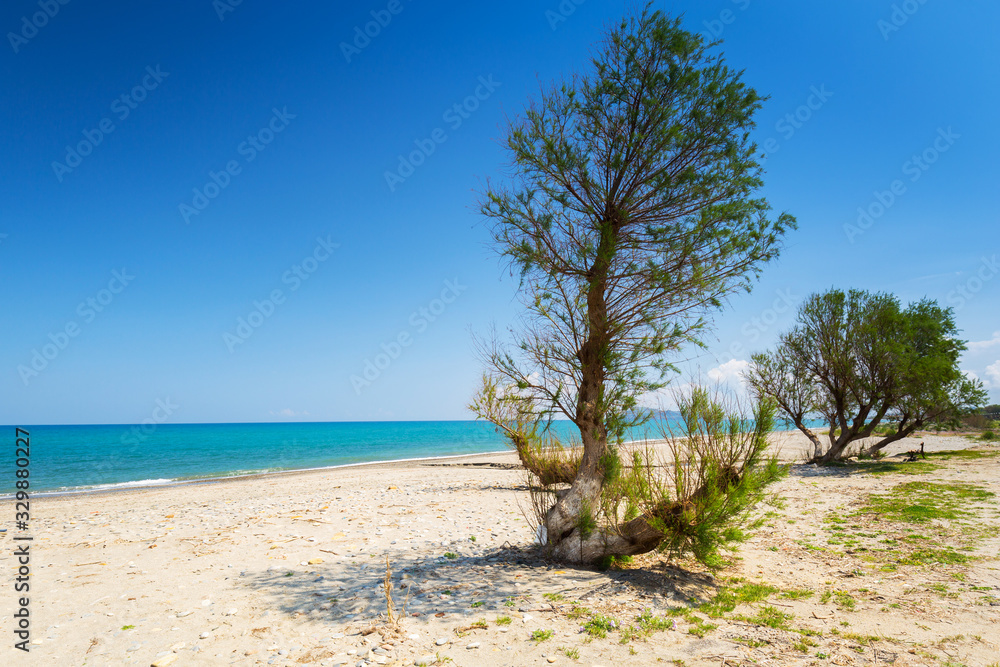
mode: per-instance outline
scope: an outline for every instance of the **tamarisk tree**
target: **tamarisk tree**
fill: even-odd
[[[781,336],[776,350],[755,355],[744,377],[758,395],[776,400],[782,414],[808,437],[814,446],[813,461],[829,462],[840,458],[852,443],[872,437],[882,422],[888,426],[868,448],[870,456],[925,426],[955,422],[959,417],[973,412],[987,401],[981,382],[967,378],[957,364],[966,344],[957,338],[958,331],[951,311],[926,298],[904,309],[892,294],[835,290],[809,297],[800,308],[796,326]],[[826,425],[827,445],[806,423],[810,417],[820,417]]]
[[[544,541],[554,557],[573,562],[594,562],[608,555],[644,553],[666,541],[686,498],[647,503],[641,517],[605,516],[602,524],[594,515],[619,465],[616,449],[628,430],[651,418],[638,404],[639,397],[664,386],[672,354],[688,343],[698,343],[711,313],[730,295],[749,288],[765,264],[778,255],[784,233],[796,223],[790,215],[769,216],[770,205],[756,193],[763,184],[758,152],[749,135],[763,100],[700,36],[681,29],[680,21],[648,8],[610,28],[586,72],[545,89],[508,128],[504,143],[512,157],[513,175],[504,185],[487,184],[482,206],[498,250],[520,277],[520,295],[526,311],[522,327],[510,332],[516,341],[508,347],[495,339],[482,347],[487,369],[484,385],[470,407],[506,433],[526,464],[562,487],[540,521]],[[533,457],[547,418],[568,418],[578,431],[583,450],[554,461]],[[743,478],[741,468],[732,475],[710,474],[722,492]]]

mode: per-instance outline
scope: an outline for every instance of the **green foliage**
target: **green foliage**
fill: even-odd
[[[702,638],[709,632],[719,627],[715,624],[700,622],[688,629],[688,633],[698,637]]]
[[[700,610],[713,618],[721,618],[725,613],[732,612],[740,604],[757,602],[765,600],[772,594],[777,593],[780,589],[764,584],[746,583],[733,588],[726,587],[719,589],[714,597],[708,602],[700,606]]]
[[[959,459],[974,459],[993,458],[999,455],[995,452],[984,451],[968,449],[952,450],[936,452],[930,452],[926,453],[927,459],[938,459],[942,460]]]
[[[598,528],[597,520],[594,515],[588,500],[584,499],[581,502],[581,507],[576,522],[576,527],[582,539],[586,539]]]
[[[924,523],[935,519],[952,520],[969,514],[966,508],[968,503],[989,500],[994,494],[979,487],[968,484],[950,484],[918,481],[901,484],[892,488],[888,494],[870,496],[867,503],[861,511],[867,514],[876,514],[888,520],[912,523]]]
[[[782,335],[775,351],[754,355],[746,378],[758,395],[776,399],[784,416],[810,437],[820,457],[820,439],[804,424],[808,415],[819,415],[827,422],[829,446],[823,457],[826,461],[839,458],[851,443],[879,433],[884,437],[869,449],[871,454],[923,427],[955,425],[960,417],[976,411],[987,399],[981,382],[968,379],[959,367],[959,357],[966,348],[958,335],[952,311],[927,298],[903,308],[894,295],[853,290],[846,292],[835,289],[810,296],[800,308],[796,327]]]
[[[650,610],[645,610],[637,619],[639,626],[644,632],[649,633],[656,631],[664,631],[672,629],[676,623],[673,620],[653,615]]]
[[[804,599],[808,598],[814,595],[814,591],[807,589],[793,589],[782,592],[780,597],[793,600]]]
[[[740,615],[733,618],[754,624],[779,629],[790,630],[789,622],[795,617],[791,614],[782,612],[775,607],[769,605],[765,605],[759,608],[757,615],[751,616]]]
[[[532,641],[539,642],[545,641],[549,639],[554,635],[554,631],[550,630],[546,630],[538,629],[533,632],[530,638]]]
[[[765,488],[787,474],[787,468],[778,464],[776,457],[765,457],[769,437],[774,425],[775,404],[768,400],[755,403],[750,417],[702,388],[695,387],[688,395],[679,394],[676,398],[682,421],[680,433],[665,428],[672,449],[671,488],[663,492],[681,500],[670,505],[668,513],[662,500],[649,523],[664,532],[663,549],[675,555],[689,554],[708,567],[717,568],[725,566],[721,551],[734,549],[738,543],[746,539],[747,531],[756,529],[764,522],[762,517],[752,518],[751,513],[766,497]]]
[[[595,615],[583,625],[584,630],[592,637],[605,638],[608,632],[617,628],[617,623],[615,620],[600,614]]]
[[[512,624],[512,618],[507,615],[498,617],[495,621],[496,625],[500,626],[504,626]]]
[[[502,141],[514,165],[509,181],[488,184],[481,205],[498,253],[520,277],[520,297],[527,311],[523,328],[512,332],[510,345],[495,339],[480,346],[488,371],[471,409],[503,431],[547,493],[552,485],[574,483],[569,493],[535,506],[542,521],[559,521],[546,529],[550,543],[554,540],[648,534],[645,518],[657,517],[655,502],[665,497],[641,467],[626,471],[614,450],[631,427],[647,423],[652,414],[638,405],[638,398],[664,386],[675,356],[684,344],[699,343],[709,325],[708,313],[722,306],[727,296],[749,289],[766,264],[778,256],[785,233],[796,225],[790,214],[771,216],[769,203],[759,194],[763,184],[759,151],[750,137],[764,99],[700,35],[683,30],[681,20],[654,10],[651,4],[612,27],[597,47],[589,70],[548,87],[507,128]],[[720,545],[741,537],[732,519],[746,508],[741,502],[724,503],[716,490],[697,510],[716,523],[670,545],[711,560]],[[561,414],[577,425],[587,467],[578,459],[535,456],[549,420]],[[778,476],[776,466],[753,473],[755,481],[735,484],[742,499],[767,476]],[[592,503],[586,511],[576,512],[582,493]],[[728,487],[721,470],[710,481]],[[587,484],[575,484],[582,468],[588,476]],[[555,502],[568,511],[549,512]]]
[[[633,560],[633,556],[623,555],[606,555],[599,560],[597,564],[598,569],[602,571],[613,570],[618,570],[625,569],[625,567],[632,564]]]

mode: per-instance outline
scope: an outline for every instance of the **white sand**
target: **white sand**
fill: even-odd
[[[688,622],[678,618],[677,629],[622,644],[617,633],[593,641],[569,614],[574,602],[629,623],[647,606],[659,614],[690,596],[712,595],[710,576],[669,567],[659,554],[637,559],[634,570],[607,573],[549,565],[502,545],[530,547],[533,536],[519,508],[526,500],[523,471],[474,464],[515,464],[513,453],[448,460],[386,464],[108,493],[32,500],[31,653],[27,656],[11,648],[15,594],[7,585],[0,624],[9,640],[3,664],[74,665],[149,665],[163,655],[176,656],[174,665],[265,664],[411,664],[422,656],[449,656],[456,665],[649,664],[682,658],[687,664],[740,664],[751,658],[771,664],[830,664],[814,655],[825,651],[834,664],[869,664],[892,653],[897,664],[936,664],[943,655],[968,665],[987,665],[1000,654],[1000,608],[981,601],[991,595],[971,588],[998,586],[996,534],[979,548],[989,559],[961,568],[962,584],[944,567],[903,567],[891,574],[865,565],[862,556],[805,549],[799,542],[821,539],[825,512],[855,505],[868,494],[914,479],[971,481],[1000,494],[997,459],[949,462],[930,475],[847,475],[800,465],[777,489],[787,498],[787,508],[740,552],[744,559],[719,575],[763,580],[781,588],[811,588],[818,593],[807,601],[774,600],[802,626],[825,632],[806,656],[781,631],[723,619],[703,640],[687,633]],[[387,554],[392,562],[397,605],[407,604],[404,636],[385,643],[378,634],[358,634],[385,612],[381,583]],[[822,590],[855,590],[856,612],[839,611],[818,599]],[[862,644],[829,634],[835,627],[844,632],[902,637],[902,643]],[[966,438],[928,436],[927,451],[968,447]],[[12,530],[4,534],[0,564],[7,573],[15,571]],[[785,456],[807,450],[805,438],[792,434],[781,439]],[[732,641],[737,636],[767,637],[773,643],[754,648]],[[943,580],[958,596],[942,596],[922,584]],[[556,634],[545,642],[530,641],[532,631],[551,629]],[[897,453],[920,443],[912,438],[892,447]],[[933,641],[961,634],[965,638],[937,646]],[[489,629],[468,628],[476,619],[486,619]],[[513,617],[510,626],[494,624],[502,616]],[[1000,523],[995,509],[983,519]]]

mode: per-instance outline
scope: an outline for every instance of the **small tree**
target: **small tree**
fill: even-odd
[[[926,298],[903,309],[895,296],[857,291],[832,290],[809,297],[800,308],[796,327],[781,336],[775,351],[754,355],[745,377],[758,395],[775,399],[783,414],[812,441],[815,461],[828,462],[840,458],[851,443],[871,437],[882,421],[893,427],[867,449],[870,455],[925,426],[950,423],[986,402],[981,383],[967,379],[958,367],[958,359],[966,344],[956,338],[958,332],[951,311]],[[816,415],[827,424],[827,448],[806,422]]]
[[[590,523],[618,456],[614,449],[630,428],[649,420],[649,412],[638,408],[638,397],[662,387],[670,353],[698,339],[707,324],[706,315],[729,295],[749,286],[764,264],[778,255],[781,237],[795,222],[788,214],[769,220],[767,201],[753,196],[762,184],[756,147],[748,138],[763,99],[710,51],[700,36],[682,30],[679,22],[648,8],[610,31],[593,61],[593,72],[543,91],[540,100],[510,125],[505,144],[513,157],[515,176],[509,187],[488,187],[483,206],[498,250],[518,270],[527,318],[512,350],[492,341],[482,352],[488,367],[485,385],[471,407],[507,434],[527,466],[549,465],[552,481],[568,484],[543,518],[548,545],[554,557],[576,562],[594,562],[607,555],[648,551],[668,537],[654,515],[626,525],[609,516],[605,525]],[[562,414],[578,428],[583,452],[552,464],[535,456],[546,419]]]

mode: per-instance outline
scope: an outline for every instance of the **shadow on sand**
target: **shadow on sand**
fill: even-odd
[[[398,614],[405,612],[409,622],[445,617],[458,623],[470,621],[487,612],[503,614],[514,610],[540,612],[570,609],[574,603],[586,604],[595,599],[624,598],[661,609],[704,602],[715,593],[716,581],[709,574],[692,572],[660,562],[634,569],[601,571],[546,562],[537,548],[521,549],[505,546],[479,555],[448,559],[401,553],[389,554],[394,603]],[[240,583],[268,596],[270,609],[297,619],[336,625],[364,627],[386,620],[386,601],[383,584],[386,573],[385,553],[376,558],[360,556],[312,565],[274,566],[263,572],[242,572]]]

